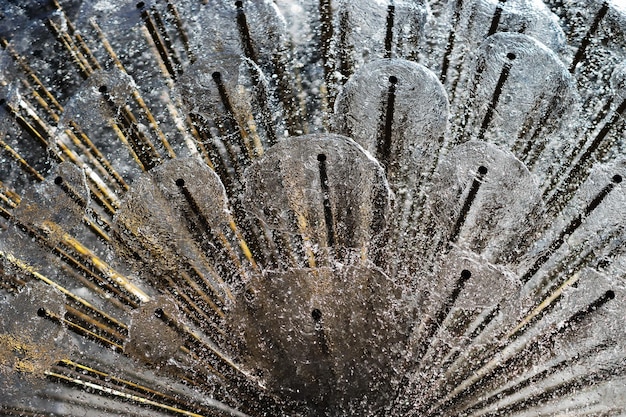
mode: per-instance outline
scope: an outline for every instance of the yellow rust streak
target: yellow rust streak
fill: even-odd
[[[159,126],[159,125],[137,89],[133,88],[133,97],[144,113],[154,131],[156,132],[171,158],[175,158],[176,155],[165,135]],[[111,46],[103,32],[93,18],[90,23],[97,32],[101,42],[114,63],[123,73],[127,73],[126,69]],[[167,70],[164,71],[167,75]]]
[[[75,40],[78,42],[79,47],[83,54],[89,58],[87,62],[91,61],[91,66],[97,69],[101,69],[100,65],[90,49],[79,33],[77,32],[75,27],[57,0],[53,0],[54,7],[62,13],[69,32],[69,34],[73,35]]]
[[[82,141],[89,151],[92,152],[96,159],[123,189],[125,191],[129,189],[129,187],[125,182],[121,176],[113,167],[110,163],[93,143],[83,130],[79,127],[77,123],[73,121],[68,121],[71,128],[76,135],[75,137],[79,140]]]
[[[82,162],[76,153],[68,148],[66,144],[58,140],[57,144],[62,152],[63,153],[69,158],[69,160],[80,168],[82,168],[83,163]]]
[[[104,240],[108,242],[111,240],[110,236],[104,231],[94,222],[90,219],[84,215],[83,220],[84,224],[88,226],[94,233]]]
[[[4,194],[6,196],[10,199],[11,199],[13,205],[15,206],[21,202],[21,198],[18,194],[7,187],[0,181],[0,188]]]
[[[54,121],[55,122],[59,122],[60,118],[58,114],[54,112],[54,111],[36,89],[34,89],[30,83],[25,79],[19,79],[22,83],[31,93],[34,98],[37,102],[43,109],[47,111],[47,112]]]
[[[317,262],[311,241],[311,237],[312,233],[311,228],[307,219],[306,212],[302,203],[305,199],[299,186],[288,181],[288,178],[284,177],[283,181],[284,187],[290,189],[295,192],[286,192],[287,195],[289,207],[295,215],[297,224],[298,231],[302,239],[302,244],[308,264],[310,268],[317,268]],[[281,165],[278,169],[282,170]]]
[[[298,224],[298,228],[302,236],[304,249],[307,257],[308,263],[310,268],[316,268],[316,259],[312,247],[309,235],[308,234],[309,226],[306,218],[300,211],[296,211],[297,222]]]
[[[98,176],[89,166],[85,166],[86,175],[97,190],[101,193],[108,203],[112,212],[115,212],[119,207],[121,203],[118,197],[109,189],[100,176]]]
[[[22,168],[23,169],[34,177],[39,181],[43,182],[45,178],[35,169],[29,165],[27,161],[20,156],[11,146],[4,142],[5,141],[0,140],[0,145],[13,159],[17,161]]]
[[[81,379],[71,377],[55,372],[47,371],[45,374],[49,376],[69,382],[89,390],[99,391],[104,394],[126,399],[143,405],[147,405],[151,406],[182,415],[194,417],[203,417],[202,415],[171,406],[136,395],[127,393],[101,385],[85,381]]]
[[[0,200],[1,200],[11,208],[15,208],[17,205],[10,197],[3,192],[0,192]]]
[[[61,323],[68,327],[69,329],[86,337],[99,341],[99,342],[112,348],[119,352],[123,352],[123,346],[116,343],[81,326],[51,312],[46,310],[46,316],[58,323]]]
[[[184,139],[184,141],[190,151],[192,156],[195,156],[199,154],[198,148],[194,142],[194,138],[198,141],[198,135],[196,130],[191,126],[189,129],[185,127],[185,121],[180,115],[175,105],[169,97],[168,98],[166,106],[170,114],[174,121],[175,126],[180,133]]]
[[[538,315],[546,308],[551,304],[559,297],[560,297],[565,289],[575,283],[580,279],[579,273],[575,274],[559,287],[534,309],[509,333],[507,337],[511,337],[512,336],[529,323],[532,319]]]
[[[123,341],[126,337],[114,329],[105,324],[82,312],[67,304],[65,307],[66,312],[80,320],[87,322],[90,325],[106,333],[115,338]]]
[[[160,139],[167,151],[170,157],[175,158],[176,156],[166,137],[160,128],[156,120],[140,95],[138,89],[133,89],[133,96],[138,104],[141,108],[149,121],[152,127],[157,133]],[[96,31],[105,49],[115,64],[123,73],[127,73],[126,69],[111,46],[103,32],[93,18],[90,22],[92,26]]]
[[[65,32],[61,32],[60,35],[70,47],[74,54],[80,61],[85,69],[88,71],[88,75],[93,74],[94,70],[91,65],[89,61],[81,51],[72,38]]]
[[[139,125],[138,121],[133,113],[131,109],[128,105],[123,105],[118,109],[122,112],[122,117],[128,122],[129,128],[133,127],[135,129],[131,129],[137,134],[133,135],[141,142],[143,146],[148,148],[157,158],[161,158],[160,157],[159,153],[149,138],[139,129]]]
[[[170,279],[168,279],[168,283],[170,292],[174,297],[179,297],[186,303],[189,308],[184,312],[190,316],[197,314],[201,316],[206,320],[210,322],[211,327],[222,336],[226,336],[225,331],[210,319],[210,317],[204,309],[200,308],[196,302],[179,286]],[[219,314],[217,310],[215,314]]]
[[[136,162],[143,172],[147,171],[145,167],[132,147],[126,138],[124,134],[117,124],[115,120],[109,118],[109,123],[112,128],[120,140],[128,149],[131,155]]]
[[[91,251],[67,233],[62,233],[61,240],[64,244],[72,248],[76,252],[87,258],[103,275],[110,278],[115,282],[142,302],[150,301],[150,297],[132,283],[125,277],[116,271],[110,266],[99,258]]]
[[[30,118],[39,129],[38,131],[36,128],[17,112],[17,109],[13,109],[8,103],[6,105],[14,115],[15,118],[23,123],[22,127],[26,129],[31,135],[35,135],[40,142],[62,163],[63,159],[61,155],[57,153],[55,149],[49,147],[50,143],[49,141],[53,141],[60,145],[60,140],[54,140],[54,136],[50,128],[38,115],[36,111],[31,104],[22,98],[20,98],[18,105]],[[46,138],[42,137],[42,133],[45,134]]]
[[[171,77],[166,65],[162,58],[156,45],[150,33],[145,24],[141,26],[141,31],[142,31],[147,42],[154,56],[155,60],[159,67],[165,79],[171,80]],[[160,38],[158,34],[156,35]]]
[[[61,31],[61,29],[56,25],[52,19],[47,19],[46,23],[48,24],[56,38],[58,42],[62,44],[69,53],[78,69],[81,74],[85,79],[89,77],[93,72],[92,68],[75,46],[67,33]]]
[[[225,314],[195,282],[191,278],[185,271],[181,271],[180,275],[194,292],[196,292],[205,303],[211,307],[220,318],[225,318]]]
[[[49,149],[49,145],[46,139],[42,136],[40,132],[35,129],[32,124],[27,121],[24,117],[20,115],[14,107],[8,103],[5,103],[5,107],[11,115],[16,121],[24,131],[28,132],[32,137],[39,141],[41,145],[47,149]]]
[[[58,140],[57,144],[62,151],[76,166],[85,171],[90,186],[89,187],[91,193],[97,200],[103,204],[104,208],[109,214],[114,215],[118,206],[119,208],[119,200],[113,195],[110,192],[101,181],[98,181],[96,174],[87,166],[83,162],[75,152],[70,149],[62,142]]]
[[[87,61],[91,61],[91,65],[95,68],[99,70],[101,69],[101,67],[91,50],[86,43],[82,37],[79,33],[74,33],[74,37],[77,42],[78,42],[79,46],[79,48],[84,52],[82,53],[90,59]],[[69,18],[68,21],[69,23]]]
[[[97,33],[100,40],[105,49],[110,56],[114,63],[121,71],[126,72],[124,67],[114,50],[108,41],[104,33],[94,19],[90,19],[90,23]]]
[[[252,114],[248,115],[247,125],[253,139],[254,149],[255,147],[256,156],[258,157],[263,156],[264,150],[262,143],[258,134],[256,123]]]
[[[7,50],[12,57],[18,64],[21,68],[24,73],[31,78],[35,84],[39,87],[45,96],[59,112],[63,112],[63,108],[49,91],[43,84],[38,77],[30,67],[25,59],[17,53],[5,38],[0,37],[0,45]]]
[[[71,140],[75,147],[79,149],[81,155],[86,156],[92,165],[94,166],[101,176],[105,177],[110,177],[109,173],[103,165],[97,159],[93,154],[82,142],[74,132],[69,128],[64,131],[67,136]]]
[[[159,124],[146,104],[137,89],[133,89],[133,96],[140,107],[144,113],[150,124],[159,137],[168,154],[172,158],[176,158],[176,155],[174,151],[166,137],[163,131],[160,129]]]
[[[235,116],[240,133],[243,139],[251,159],[262,156],[264,152],[263,146],[257,130],[256,123],[252,114],[252,109],[247,105],[242,105],[239,103],[248,103],[251,101],[245,99],[247,95],[243,85],[237,85],[237,96],[244,99],[238,100],[239,104],[237,107]]]
[[[361,261],[365,262],[368,258],[368,248],[365,244],[362,248],[361,246],[360,255],[360,257]]]
[[[12,264],[17,267],[25,273],[42,282],[53,287],[76,302],[96,312],[103,317],[121,328],[126,328],[126,325],[109,315],[98,309],[85,300],[65,288],[54,281],[39,273],[36,269],[20,259],[17,258],[11,254],[0,251],[0,257],[4,258]]]
[[[209,281],[193,262],[189,262],[189,266],[196,276],[201,279],[204,284],[213,292],[218,302],[224,304],[224,299],[220,291],[217,290],[213,284],[213,282]],[[202,262],[209,273],[213,278],[217,284],[219,284],[218,288],[222,290],[226,297],[230,299],[234,299],[232,295],[229,288],[219,275],[212,265],[208,262]]]
[[[216,234],[221,243],[225,248],[228,253],[229,257],[241,275],[244,276],[245,274],[241,261],[235,250],[234,250],[225,234],[220,231],[217,231]],[[244,242],[244,247],[248,248],[247,247]],[[241,241],[240,243],[240,249],[241,247]]]
[[[215,168],[210,158],[209,154],[197,129],[191,117],[187,116],[186,122],[192,135],[196,142],[194,145],[194,149],[196,147],[200,149],[200,152],[204,161],[211,169],[215,171]],[[191,146],[187,145],[191,148]]]
[[[234,219],[231,217],[229,220],[229,225],[232,231],[234,232],[239,244],[239,246],[245,256],[249,261],[251,265],[255,270],[259,269],[247,244],[243,236],[236,225]]]
[[[119,378],[107,373],[73,361],[66,359],[59,361],[64,364],[64,365],[89,374],[89,373],[126,386],[132,389],[139,390],[175,401],[175,397],[168,395],[156,390],[152,389],[131,381]]]
[[[119,203],[117,199],[109,193],[107,189],[103,187],[99,182],[94,180],[91,176],[87,175],[90,185],[90,191],[98,201],[99,201],[103,204],[104,208],[111,216],[115,215],[117,207]]]
[[[204,341],[194,332],[184,324],[179,324],[181,330],[185,333],[201,346],[209,350],[218,357],[221,361],[240,374],[247,377],[248,375],[237,365],[210,343]],[[191,350],[193,353],[194,351],[192,348]]]

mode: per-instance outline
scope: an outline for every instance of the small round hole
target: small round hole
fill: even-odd
[[[471,276],[471,272],[469,270],[465,270],[465,269],[461,271],[461,277],[464,279],[469,279]]]
[[[317,159],[318,161],[322,162],[326,161],[326,155],[324,154],[318,154]]]
[[[389,82],[392,84],[396,84],[398,81],[397,77],[393,76],[390,76],[389,78]]]
[[[319,322],[320,321],[322,317],[322,312],[318,309],[316,308],[312,310],[311,315],[313,319],[315,322]]]
[[[485,166],[479,166],[478,171],[479,174],[483,175],[487,174],[488,170]]]
[[[185,186],[185,181],[181,178],[180,178],[175,181],[175,182],[178,187],[182,187]]]
[[[108,90],[107,86],[105,85],[103,85],[99,87],[99,92],[102,93],[106,93]]]
[[[54,180],[54,183],[57,185],[59,185],[63,183],[63,178],[61,176],[57,176]]]
[[[612,177],[612,181],[617,184],[622,182],[622,176],[618,174]]]
[[[516,59],[516,54],[514,53],[509,53],[505,56],[510,60],[512,60]]]

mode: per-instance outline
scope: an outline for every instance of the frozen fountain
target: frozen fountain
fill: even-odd
[[[537,0],[318,0],[181,0],[126,1],[34,0],[2,4],[0,19],[0,414],[10,416],[102,415],[107,416],[345,416],[613,416],[626,414],[626,248],[625,215],[626,7],[618,2]]]

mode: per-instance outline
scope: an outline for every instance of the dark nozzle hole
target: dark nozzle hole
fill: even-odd
[[[178,187],[182,187],[185,186],[185,181],[181,178],[180,178],[175,181],[175,182]]]
[[[479,166],[478,171],[479,174],[484,175],[488,172],[488,169],[484,166]]]
[[[612,181],[617,184],[622,182],[622,176],[618,174],[619,175],[615,175],[612,177]]]
[[[606,297],[609,299],[613,299],[615,298],[615,294],[613,290],[608,290],[606,293]]]
[[[313,309],[311,313],[312,317],[315,322],[319,322],[320,321],[322,317],[322,313],[319,309],[315,308],[316,309]]]
[[[318,161],[322,162],[326,161],[326,155],[324,154],[318,154],[317,159]]]
[[[239,8],[243,7],[243,2],[241,1],[236,1],[235,4],[236,7]]]
[[[468,270],[462,270],[461,273],[461,277],[464,279],[469,279],[471,276],[471,272]]]
[[[396,84],[398,81],[397,77],[393,76],[390,76],[389,78],[389,82],[392,84]]]
[[[138,2],[136,5],[137,10],[138,9],[140,9],[144,8],[145,4],[143,1],[142,2]]]
[[[57,185],[59,185],[63,183],[63,178],[61,176],[57,176],[54,180],[54,183]]]
[[[510,60],[512,60],[516,59],[516,54],[514,53],[509,53],[505,56]]]
[[[217,81],[221,80],[221,73],[218,71],[214,72],[213,71],[212,76],[213,80]]]
[[[46,315],[46,310],[43,308],[39,308],[37,311],[37,315],[40,317],[45,317]]]
[[[105,93],[109,90],[108,89],[106,85],[101,85],[103,86],[100,86],[98,90],[99,90],[100,93]]]
[[[3,98],[1,99],[0,100],[0,105],[4,105],[6,102],[7,101]]]
[[[164,312],[162,308],[158,308],[154,310],[154,313],[157,318],[162,318],[164,316]]]

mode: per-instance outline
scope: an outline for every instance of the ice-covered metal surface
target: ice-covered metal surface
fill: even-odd
[[[626,336],[624,332],[626,257],[625,215],[626,11],[618,1],[486,0],[375,1],[309,0],[218,1],[32,0],[0,5],[0,407],[1,415],[210,416],[338,416],[342,415],[451,416],[623,415],[626,411]]]

